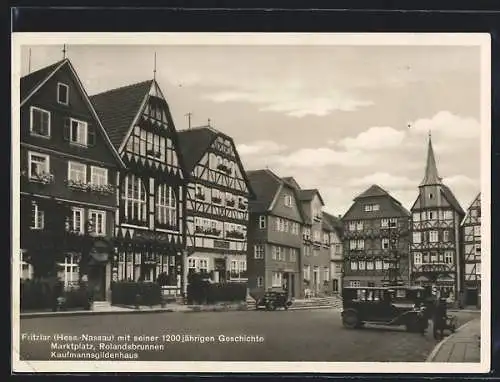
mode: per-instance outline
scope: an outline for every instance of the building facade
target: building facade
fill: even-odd
[[[429,135],[426,169],[424,177],[419,186],[419,194],[411,209],[412,216],[411,231],[411,269],[412,279],[415,284],[429,287],[433,285],[452,300],[456,298],[463,287],[460,276],[461,251],[461,231],[460,226],[465,214],[452,192],[442,181],[438,173],[431,138]]]
[[[391,281],[389,274],[392,266],[399,266],[399,282],[409,284],[409,247],[410,239],[409,230],[410,214],[401,204],[386,191],[377,185],[373,185],[354,199],[354,202],[342,218],[343,226],[344,250],[343,255],[344,263],[343,286],[383,286]]]
[[[247,235],[249,218],[248,201],[252,194],[251,187],[232,138],[211,127],[200,127],[178,132],[189,181],[186,209],[187,229],[187,245],[188,255],[185,266],[188,272],[208,273],[212,282],[247,282]]]
[[[462,222],[463,242],[463,273],[464,285],[463,289],[465,294],[464,299],[465,305],[474,305],[479,306],[481,297],[481,220],[481,196],[479,193],[467,210],[465,218]]]
[[[91,100],[110,138],[126,167],[117,180],[119,195],[119,206],[115,220],[115,231],[117,256],[113,270],[114,281],[126,280],[155,281],[160,274],[165,274],[167,294],[180,295],[182,291],[183,277],[183,259],[185,247],[185,213],[186,183],[177,133],[167,103],[156,80],[149,80],[143,82],[111,90],[92,96]]]
[[[342,242],[343,228],[341,219],[325,212],[323,212],[323,223],[329,226],[329,233],[330,237],[329,240],[330,262],[331,291],[335,294],[340,293],[343,283],[342,279],[343,271],[343,247]]]
[[[23,278],[46,277],[55,272],[66,288],[77,286],[81,280],[87,279],[89,287],[93,290],[95,301],[108,299],[111,279],[111,266],[109,261],[113,256],[113,231],[117,200],[116,180],[123,163],[111,143],[74,68],[67,58],[52,65],[31,73],[21,78],[20,152],[21,190],[21,274]],[[59,267],[54,269],[54,261]]]
[[[303,219],[300,203],[296,190],[286,182],[271,171],[267,170],[248,171],[248,177],[256,198],[249,203],[250,219],[248,241],[248,264],[249,278],[248,283],[251,295],[256,296],[269,289],[285,289],[291,297],[297,298],[301,296],[301,266],[300,268],[302,240],[301,236]]]
[[[302,269],[301,292],[301,297],[312,297],[327,294],[332,290],[332,284],[330,270],[331,266],[330,253],[330,238],[331,228],[323,223],[323,210],[324,202],[318,190],[316,189],[302,189],[293,177],[286,177],[282,179],[295,189],[297,193],[303,218],[302,235],[302,247],[300,264]]]

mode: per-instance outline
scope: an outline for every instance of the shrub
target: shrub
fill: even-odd
[[[151,306],[161,304],[162,300],[162,293],[161,286],[156,283],[148,282],[121,281],[113,283],[111,288],[112,294],[112,299],[111,303],[114,305],[147,305]]]
[[[212,304],[220,302],[242,302],[246,300],[246,295],[247,287],[246,283],[218,283],[212,284],[205,280],[200,280],[193,277],[187,289],[188,295],[188,304],[198,303],[199,304]]]
[[[81,287],[65,291],[61,281],[54,279],[37,279],[33,280],[21,280],[21,287],[20,295],[21,305],[21,311],[30,310],[44,310],[48,309],[57,310],[57,299],[62,296],[64,303],[62,309],[76,309],[81,308],[86,309],[90,309],[91,303],[89,292],[85,287]]]

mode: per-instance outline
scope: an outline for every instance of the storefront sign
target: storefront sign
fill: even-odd
[[[164,242],[169,242],[169,238],[167,234],[163,233],[147,231],[138,231],[140,230],[136,231],[134,237],[137,238],[144,239],[149,241]]]

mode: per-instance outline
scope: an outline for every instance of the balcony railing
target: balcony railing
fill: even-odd
[[[219,237],[222,231],[215,228],[205,228],[198,226],[196,227],[195,228],[195,233],[198,233],[208,235],[215,236]]]
[[[227,231],[225,235],[226,235],[226,238],[230,238],[243,239],[245,238],[245,234],[241,232],[237,231]]]

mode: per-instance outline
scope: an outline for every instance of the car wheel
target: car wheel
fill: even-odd
[[[345,311],[343,315],[343,324],[346,328],[353,329],[358,327],[360,323],[357,313],[354,311]]]

